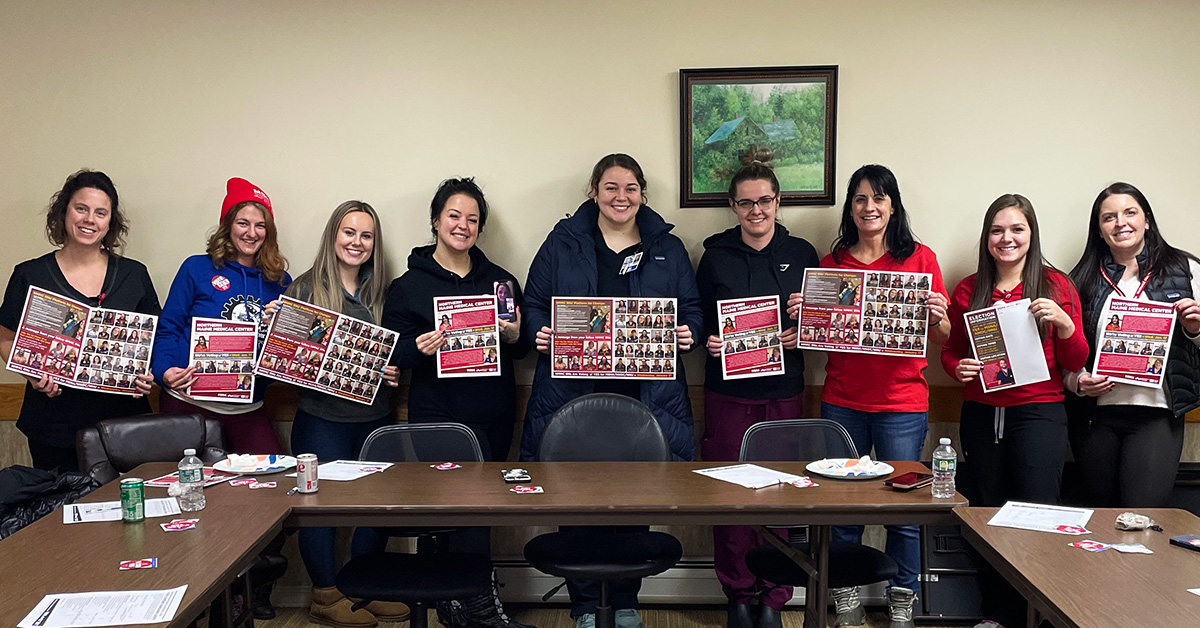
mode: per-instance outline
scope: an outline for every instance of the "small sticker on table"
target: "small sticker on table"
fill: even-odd
[[[153,568],[157,568],[157,558],[149,558],[145,559],[131,560],[125,561],[121,561],[119,565],[119,570],[133,570]]]
[[[522,494],[533,494],[544,493],[543,487],[539,486],[519,485],[521,486],[516,486],[510,489],[511,492]]]
[[[175,519],[168,523],[159,524],[164,531],[182,531],[194,529],[199,521],[199,519]]]

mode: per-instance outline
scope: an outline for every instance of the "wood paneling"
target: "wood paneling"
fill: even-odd
[[[930,421],[957,423],[962,400],[961,388],[942,386],[930,388]],[[264,399],[278,421],[289,421],[294,417],[297,402],[294,390],[291,386],[270,386]],[[0,384],[0,421],[15,421],[19,413],[23,395],[23,384]],[[822,386],[807,386],[805,398],[805,417],[819,417]],[[689,386],[689,396],[692,402],[694,418],[700,427],[703,421],[703,386]],[[399,388],[396,395],[396,416],[401,423],[407,421],[407,400],[409,387],[405,385]],[[519,385],[517,390],[518,417],[522,416],[530,395],[530,385]],[[1187,415],[1187,422],[1200,423],[1200,408]],[[157,408],[158,388],[151,395],[151,404]]]

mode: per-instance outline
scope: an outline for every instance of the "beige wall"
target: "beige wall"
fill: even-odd
[[[667,216],[698,261],[702,237],[734,223],[727,210],[678,209],[678,68],[830,64],[840,65],[837,184],[841,188],[854,168],[866,162],[882,162],[896,170],[919,237],[939,253],[949,283],[971,272],[981,213],[993,198],[1010,190],[1027,194],[1040,210],[1047,256],[1062,268],[1078,257],[1087,208],[1099,189],[1115,179],[1130,180],[1147,192],[1172,243],[1200,252],[1194,221],[1195,174],[1199,169],[1200,42],[1193,34],[1200,12],[1196,2],[623,2],[106,2],[7,2],[0,28],[0,205],[5,227],[0,269],[46,251],[40,212],[67,174],[83,166],[105,170],[115,179],[134,224],[126,253],[148,264],[162,298],[183,256],[202,250],[205,232],[215,223],[226,177],[243,175],[262,186],[275,201],[284,250],[297,272],[309,266],[321,225],[336,204],[351,197],[368,200],[384,213],[389,260],[398,274],[411,247],[427,241],[427,202],[440,179],[453,175],[475,175],[495,209],[482,247],[520,278],[552,223],[579,203],[589,168],[605,152],[626,151],[639,158],[649,176],[651,205]],[[792,208],[781,213],[784,224],[825,251],[836,229],[836,208]]]

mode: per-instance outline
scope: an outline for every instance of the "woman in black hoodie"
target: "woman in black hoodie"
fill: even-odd
[[[520,285],[511,273],[490,261],[475,244],[487,221],[488,206],[481,190],[471,178],[446,180],[440,185],[432,201],[430,216],[434,244],[414,248],[408,259],[408,271],[390,284],[381,323],[400,335],[392,363],[412,371],[408,407],[409,423],[452,422],[463,423],[477,435],[485,460],[506,460],[513,436],[516,403],[513,361],[527,355],[531,345],[520,333],[520,310],[523,300]],[[439,297],[494,294],[502,284],[513,303],[512,321],[500,320],[499,377],[438,379],[435,354],[445,339],[434,318],[433,298]],[[529,628],[507,619],[495,590],[492,595],[439,606],[439,615],[450,628]],[[439,549],[490,555],[490,528],[471,528],[441,537],[447,542]]]
[[[751,424],[767,420],[801,418],[803,409],[804,365],[802,352],[796,348],[798,335],[794,320],[786,314],[788,296],[801,291],[805,267],[816,267],[820,261],[811,243],[791,235],[775,220],[780,198],[780,185],[771,167],[756,159],[734,174],[729,190],[729,203],[740,224],[706,239],[697,275],[709,355],[706,361],[704,431],[701,441],[701,457],[706,461],[737,461],[744,434]],[[727,381],[723,380],[721,329],[717,309],[717,300],[766,296],[779,295],[780,321],[786,328],[779,338],[783,347],[785,373],[767,377]],[[758,582],[745,565],[745,552],[763,542],[750,526],[716,526],[713,531],[715,568],[729,603],[728,628],[768,628],[781,626],[779,612],[792,595],[791,586],[772,586]],[[761,589],[765,589],[757,623],[751,618],[749,602]]]

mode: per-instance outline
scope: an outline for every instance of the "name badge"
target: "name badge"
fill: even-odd
[[[624,275],[637,269],[643,257],[643,252],[641,251],[629,256],[624,259],[619,274]]]

